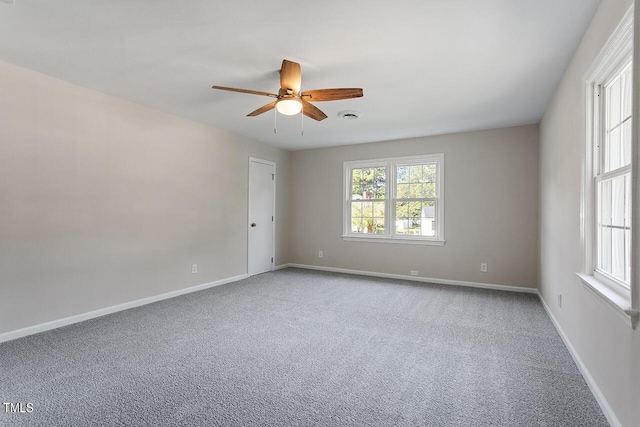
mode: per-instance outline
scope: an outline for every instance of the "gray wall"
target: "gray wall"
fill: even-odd
[[[619,420],[625,426],[637,426],[640,419],[640,332],[632,329],[605,303],[584,287],[575,275],[581,268],[580,216],[582,165],[585,147],[585,124],[584,75],[632,2],[631,0],[604,0],[570,65],[541,123],[540,136],[540,292]],[[559,308],[556,302],[557,294],[563,294],[563,308]],[[636,32],[640,29],[636,14]],[[636,59],[640,56],[636,44]],[[633,85],[639,83],[637,74]]]
[[[288,262],[287,236],[289,153],[275,148],[117,98],[69,84],[10,64],[0,63],[0,260],[0,333],[200,284],[247,273],[247,232],[246,228],[248,157],[253,156],[275,161],[281,178],[277,180],[277,235],[276,265]],[[191,274],[191,263],[198,263],[199,273]]]
[[[423,277],[536,288],[537,284],[537,268],[538,126],[533,125],[518,127],[385,142],[292,152],[291,183],[292,199],[291,259],[292,263],[407,275],[415,269]],[[444,247],[385,243],[349,242],[342,240],[343,161],[369,159],[445,152],[445,243]],[[488,273],[480,273],[480,262],[489,263]],[[319,249],[324,252],[324,258],[318,258]]]

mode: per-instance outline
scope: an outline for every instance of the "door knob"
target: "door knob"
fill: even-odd
[[[256,227],[256,223],[251,223],[251,227]]]

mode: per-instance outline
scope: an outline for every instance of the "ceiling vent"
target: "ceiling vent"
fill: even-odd
[[[338,116],[343,119],[348,120],[353,120],[358,119],[361,115],[361,114],[355,111],[343,111],[338,113]]]

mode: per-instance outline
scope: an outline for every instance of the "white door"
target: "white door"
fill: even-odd
[[[249,184],[248,217],[249,221],[248,228],[248,272],[250,276],[273,270],[274,254],[274,243],[275,187],[275,163],[250,157],[249,162]]]

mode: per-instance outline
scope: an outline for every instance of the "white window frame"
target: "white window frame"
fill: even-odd
[[[346,241],[360,241],[386,243],[396,243],[443,246],[445,242],[444,235],[444,153],[422,155],[352,161],[344,161],[343,166],[343,231],[342,238]],[[436,217],[435,236],[409,235],[396,233],[395,215],[396,171],[397,166],[405,166],[426,163],[436,163],[436,206],[435,213]],[[385,234],[364,234],[351,232],[351,170],[368,167],[385,168],[386,172],[385,227]]]
[[[637,224],[632,220],[631,280],[629,289],[613,278],[596,270],[597,242],[596,237],[597,217],[596,186],[598,179],[598,145],[602,138],[601,125],[603,116],[600,107],[601,102],[599,96],[600,89],[615,76],[620,73],[633,57],[633,7],[627,13],[588,71],[585,77],[586,133],[586,141],[583,171],[581,218],[581,238],[583,257],[582,271],[576,273],[586,287],[609,304],[625,322],[634,327],[638,318],[637,296],[633,296],[637,291],[637,272],[638,266],[635,260],[638,253]],[[631,184],[632,188],[632,218],[638,218],[636,183],[637,158],[637,132],[636,127],[639,122],[637,115],[637,100],[634,95],[632,109],[633,113],[632,164]],[[634,80],[633,92],[637,93]],[[638,65],[634,64],[634,76]]]

